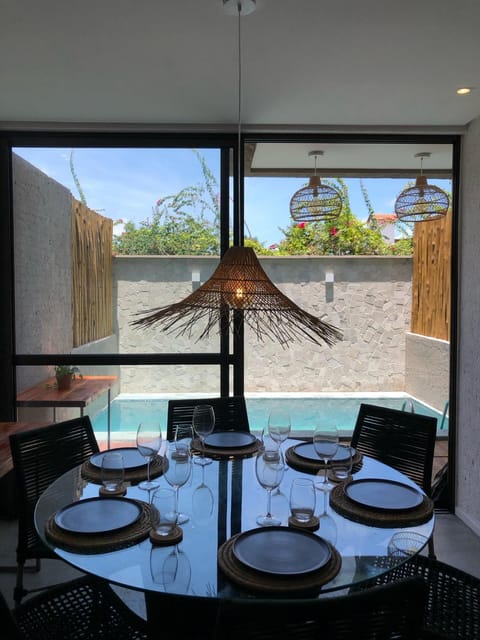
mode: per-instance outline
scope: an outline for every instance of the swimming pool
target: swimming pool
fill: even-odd
[[[316,421],[321,416],[335,424],[343,435],[349,435],[354,427],[360,404],[367,403],[410,411],[412,406],[415,413],[437,417],[437,434],[448,435],[448,416],[402,393],[388,395],[372,394],[320,394],[281,396],[261,394],[246,395],[247,408],[250,426],[253,431],[260,431],[266,426],[270,409],[279,405],[287,407],[291,417],[292,431],[298,432],[311,430]],[[151,395],[134,395],[120,394],[111,402],[111,435],[123,439],[134,439],[137,427],[144,417],[152,412],[157,413],[164,432],[166,428],[168,398]],[[91,419],[97,437],[103,437],[107,431],[107,409],[105,408]]]

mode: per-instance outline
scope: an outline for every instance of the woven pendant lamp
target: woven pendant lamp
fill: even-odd
[[[309,185],[295,192],[290,201],[290,213],[295,222],[316,222],[334,221],[340,215],[342,208],[342,196],[336,189],[328,185],[321,183],[321,179],[316,173],[316,160],[318,155],[323,155],[323,151],[319,150],[309,152],[309,156],[315,156],[315,168],[314,175],[310,177]]]
[[[420,175],[417,176],[415,186],[403,190],[398,197],[395,203],[395,212],[399,220],[406,222],[417,222],[437,220],[447,215],[449,204],[449,195],[437,186],[428,184],[426,177],[423,174],[423,159],[432,155],[427,152],[416,153],[415,156],[420,158],[421,164]]]
[[[285,349],[289,344],[306,339],[318,345],[324,343],[330,346],[342,338],[342,333],[338,329],[303,310],[279,290],[270,280],[260,264],[253,248],[234,246],[228,249],[211,277],[195,291],[177,303],[150,310],[140,319],[131,323],[142,328],[160,324],[163,331],[180,335],[192,336],[202,322],[202,329],[197,341],[204,339],[213,333],[218,333],[221,320],[226,320],[233,330],[233,312],[240,309],[243,313],[243,323],[250,327],[260,341],[266,338],[279,342]]]
[[[330,346],[343,337],[340,330],[303,310],[279,290],[271,281],[263,269],[253,249],[242,246],[232,246],[225,253],[211,277],[201,286],[181,301],[138,314],[144,316],[131,323],[138,327],[148,327],[159,324],[164,332],[191,337],[198,331],[197,342],[219,332],[222,323],[227,322],[233,332],[244,324],[251,328],[258,340],[262,341],[266,338],[279,342],[284,349],[292,343],[306,339],[318,345],[326,344]],[[238,80],[239,84],[238,103],[238,195],[242,187],[240,175],[241,145],[241,46],[240,17],[255,11],[255,0],[224,0],[225,11],[229,14],[238,16]]]

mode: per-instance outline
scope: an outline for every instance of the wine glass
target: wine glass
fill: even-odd
[[[150,466],[151,462],[156,456],[160,449],[162,441],[162,436],[160,423],[141,422],[138,427],[136,437],[136,445],[139,452],[147,461],[147,480],[139,483],[138,488],[146,490],[152,490],[158,488],[160,484],[158,480],[150,480]]]
[[[320,425],[315,428],[313,436],[313,445],[316,453],[323,462],[324,464],[324,478],[322,483],[315,484],[317,488],[323,491],[329,491],[332,487],[327,478],[328,468],[329,461],[333,459],[338,449],[339,437],[337,428],[332,425]]]
[[[275,517],[271,513],[271,498],[273,489],[279,487],[283,478],[285,467],[282,453],[279,447],[274,449],[261,449],[256,458],[255,465],[256,476],[259,483],[267,492],[268,497],[267,504],[267,513],[257,517],[256,522],[261,526],[273,526],[281,524],[281,520]]]
[[[164,476],[167,481],[175,490],[178,504],[179,494],[180,487],[185,485],[189,479],[191,474],[191,461],[189,448],[186,443],[180,441],[168,444],[166,448],[164,459]],[[189,517],[185,514],[180,512],[178,507],[177,524],[183,524],[189,521]]]
[[[270,412],[268,420],[268,432],[273,441],[276,442],[281,449],[283,442],[289,437],[291,430],[291,421],[289,413],[287,410],[280,408],[275,408]]]
[[[199,458],[195,458],[194,463],[201,465],[209,465],[213,460],[204,456],[204,442],[206,437],[213,432],[215,424],[215,415],[213,406],[205,404],[206,405],[196,405],[193,412],[192,425],[195,432],[200,441],[201,447],[201,454]]]

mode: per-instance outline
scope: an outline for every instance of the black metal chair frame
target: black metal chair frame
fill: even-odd
[[[7,640],[72,640],[79,638],[86,640],[147,640],[147,623],[129,608],[106,582],[87,575],[51,588],[28,599],[10,612],[4,597],[0,593],[0,608],[3,632],[1,637]]]
[[[394,468],[408,476],[412,480],[430,497],[432,489],[432,473],[437,427],[437,419],[433,417],[380,406],[361,403],[351,441],[351,446],[364,455],[371,457]],[[434,545],[432,536],[429,541],[429,554],[434,557]]]
[[[27,559],[35,559],[37,571],[40,567],[39,559],[44,558],[55,558],[54,554],[43,544],[36,532],[34,521],[34,511],[37,500],[43,492],[50,484],[64,473],[82,463],[99,450],[98,445],[89,416],[83,416],[77,418],[10,435],[10,445],[12,456],[18,508],[17,575],[14,598],[17,605],[28,592],[23,585],[24,566]]]
[[[168,401],[167,422],[167,440],[171,441],[174,440],[177,430],[181,433],[185,427],[191,428],[194,408],[197,405],[203,405],[208,404],[213,406],[215,415],[215,431],[237,431],[250,432],[245,396],[229,396],[227,397],[199,398],[195,399],[172,399]]]
[[[218,640],[241,640],[247,638],[251,640],[315,640],[319,638],[330,640],[371,640],[371,638],[417,639],[422,626],[423,614],[427,592],[427,588],[422,578],[410,578],[398,582],[345,595],[310,599],[241,599],[220,601],[214,638]]]

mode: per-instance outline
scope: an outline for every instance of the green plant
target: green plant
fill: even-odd
[[[66,376],[69,375],[74,379],[78,376],[78,377],[83,378],[78,367],[69,365],[55,365],[55,376],[57,380]]]

